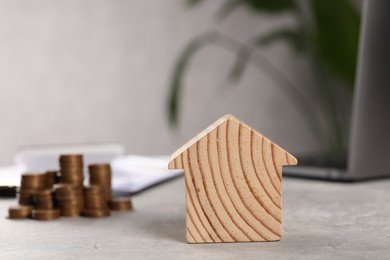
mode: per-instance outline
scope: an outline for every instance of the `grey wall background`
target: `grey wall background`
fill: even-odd
[[[180,127],[173,132],[168,125],[165,109],[169,78],[173,63],[183,46],[195,35],[214,27],[240,40],[281,23],[291,23],[289,17],[274,19],[268,17],[254,18],[245,10],[236,13],[222,24],[215,26],[213,15],[221,1],[213,1],[189,11],[184,0],[133,0],[129,1],[121,0],[70,0],[66,1],[52,0],[0,0],[0,165],[11,164],[17,147],[23,145],[111,141],[125,143],[128,153],[151,155],[170,153],[220,116],[230,112],[239,117],[290,151],[296,153],[309,152],[320,148],[307,130],[305,124],[291,102],[265,74],[251,67],[238,86],[226,84],[226,75],[233,57],[226,51],[213,47],[203,50],[193,61],[186,79],[186,88],[183,94]],[[291,53],[287,47],[281,44],[261,52],[296,81],[310,94],[310,79],[305,61]]]

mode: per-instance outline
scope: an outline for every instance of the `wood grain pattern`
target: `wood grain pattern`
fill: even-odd
[[[281,189],[282,171],[282,165],[293,165],[298,162],[294,157],[247,125],[232,116],[228,115],[220,119],[194,138],[172,155],[169,169],[184,169],[185,173],[186,197],[186,224],[187,242],[194,243],[231,242],[256,241],[275,241],[281,239],[282,217]]]

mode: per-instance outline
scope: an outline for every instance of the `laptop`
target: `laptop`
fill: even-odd
[[[390,177],[390,35],[389,31],[390,25],[390,17],[387,12],[390,8],[390,0],[366,0],[364,4],[360,40],[356,86],[354,100],[349,148],[348,154],[339,154],[317,155],[299,158],[299,165],[294,167],[283,167],[283,176],[289,176],[347,182],[366,180],[386,177]]]

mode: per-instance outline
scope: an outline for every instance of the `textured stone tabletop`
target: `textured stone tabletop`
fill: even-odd
[[[6,218],[8,206],[16,204],[16,200],[0,199],[0,259],[155,259],[326,259],[390,259],[390,180],[384,180],[352,184],[343,184],[284,178],[283,183],[283,239],[279,242],[237,243],[217,244],[186,244],[185,239],[185,215],[184,178],[181,177],[139,194],[132,199],[136,210],[131,212],[113,213],[111,217],[102,219],[72,218],[62,218],[56,221],[44,222],[29,220],[10,220]]]

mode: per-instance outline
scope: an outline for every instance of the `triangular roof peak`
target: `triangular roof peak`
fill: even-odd
[[[216,121],[201,132],[194,137],[181,147],[175,151],[172,155],[170,159],[170,163],[174,160],[190,147],[195,144],[205,136],[208,134],[220,125],[229,120],[233,120],[242,125],[252,130],[256,134],[265,139],[273,143],[277,149],[281,150],[283,152],[287,153],[290,157],[295,159],[295,165],[297,160],[296,161],[295,157],[273,142],[245,123],[233,116],[234,115],[227,114]]]

